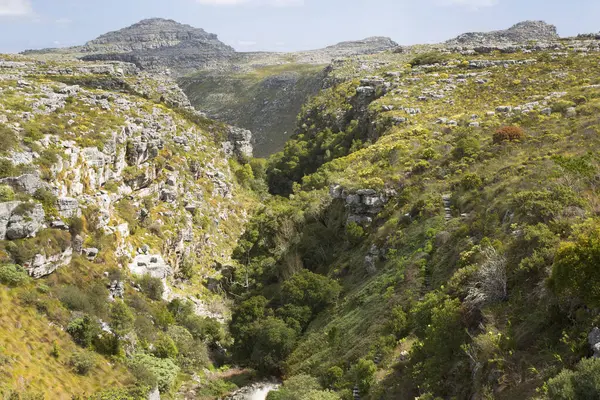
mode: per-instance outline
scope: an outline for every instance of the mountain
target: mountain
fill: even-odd
[[[264,113],[264,124],[296,116],[294,134],[268,160],[252,157],[250,132],[215,121],[197,111],[171,75],[116,61],[84,61],[58,54],[0,55],[0,302],[0,397],[14,399],[218,399],[243,400],[275,390],[277,399],[528,399],[553,400],[592,398],[600,391],[600,274],[600,217],[598,181],[600,174],[600,40],[591,34],[572,38],[484,46],[424,45],[335,59],[324,68],[301,62],[309,53],[280,65],[256,65],[248,60],[270,60],[271,55],[246,54],[243,85],[268,89],[275,77],[322,74],[319,87],[294,116]],[[223,71],[213,71],[215,86]]]
[[[376,53],[396,48],[398,44],[388,38],[376,37],[341,43],[321,49],[295,53],[238,53],[232,48],[219,41],[216,35],[170,20],[156,18],[145,20],[123,29],[105,34],[79,47],[25,51],[26,55],[74,55],[85,61],[117,61],[133,63],[143,70],[157,72],[167,70],[179,78],[178,82],[196,107],[212,117],[251,130],[254,134],[256,155],[267,156],[280,149],[294,130],[295,116],[304,102],[319,91],[325,78],[324,68],[335,59]],[[276,120],[271,115],[281,115]]]
[[[211,46],[216,48],[220,48],[223,52],[234,52],[233,48],[227,46],[218,40],[217,35],[208,33],[202,29],[193,27],[170,20],[157,18],[143,20],[128,27],[120,30],[104,34],[95,39],[88,42],[84,47],[89,51],[96,51],[110,53],[115,53],[150,50],[176,46],[184,42],[194,42],[201,46]]]
[[[555,41],[559,39],[556,26],[548,24],[543,21],[523,21],[506,30],[502,30],[489,32],[476,32],[466,33],[459,36],[446,42],[447,45],[459,45],[474,46],[525,43],[530,41],[545,42]]]

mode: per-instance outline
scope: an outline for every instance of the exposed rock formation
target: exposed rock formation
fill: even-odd
[[[25,203],[17,201],[0,203],[0,240],[12,240],[21,239],[34,236],[42,226],[44,221],[45,215],[43,208],[39,203]]]
[[[472,32],[463,34],[446,42],[447,45],[470,46],[484,46],[519,43],[525,43],[529,41],[553,41],[559,39],[555,25],[548,24],[543,21],[524,21],[517,24],[506,30],[502,30],[489,32]]]
[[[68,247],[64,252],[48,256],[44,254],[38,254],[29,262],[24,264],[25,269],[27,270],[30,276],[36,279],[52,274],[59,268],[70,264],[72,258],[73,252],[72,248]]]

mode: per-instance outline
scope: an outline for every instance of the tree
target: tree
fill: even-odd
[[[283,362],[286,358],[293,350],[296,342],[297,334],[295,330],[287,326],[284,321],[273,317],[270,317],[264,320],[256,322],[253,327],[253,331],[251,336],[253,345],[250,360],[253,366],[262,372],[276,373],[280,372]]]
[[[322,275],[316,274],[307,270],[303,270],[294,275],[282,284],[282,300],[284,304],[289,303],[300,306],[306,306],[310,307],[314,314],[318,313],[328,306],[336,302],[341,292],[341,286],[335,281]]]
[[[350,375],[351,375],[361,394],[366,395],[375,382],[375,375],[377,371],[377,368],[375,364],[372,360],[360,359],[352,368],[350,371]]]

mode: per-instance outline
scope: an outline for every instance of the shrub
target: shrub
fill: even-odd
[[[340,399],[339,395],[329,391],[323,391],[317,379],[309,375],[302,374],[293,377],[284,382],[283,386],[279,390],[270,392],[267,398],[269,400],[338,400]]]
[[[586,232],[580,233],[573,241],[562,244],[556,254],[550,281],[550,285],[558,295],[566,299],[576,298],[582,300],[587,306],[598,307],[600,304],[600,277],[597,272],[598,264],[597,260],[600,259],[600,228],[596,227]]]
[[[452,152],[453,157],[458,160],[466,157],[473,158],[479,153],[480,149],[480,143],[478,139],[474,137],[463,137],[458,139]]]
[[[250,358],[252,366],[262,372],[275,373],[280,372],[284,361],[291,353],[296,343],[297,335],[296,331],[285,324],[285,322],[276,318],[270,317],[265,320],[254,323],[252,338],[251,342],[253,347]]]
[[[406,332],[408,327],[408,320],[406,314],[401,306],[398,306],[393,308],[387,322],[388,331],[392,334],[398,339],[402,338]]]
[[[131,388],[123,389],[108,389],[94,394],[85,400],[148,400],[149,388],[141,388],[136,386]]]
[[[0,185],[0,202],[5,202],[14,200],[15,196],[13,189],[9,186],[5,185]]]
[[[134,376],[142,383],[150,387],[158,386],[161,393],[168,392],[172,388],[180,368],[170,359],[161,359],[147,354],[137,353],[129,362],[129,367]]]
[[[158,301],[162,299],[164,288],[162,281],[149,275],[144,275],[138,280],[138,284],[139,284],[142,290],[150,299]]]
[[[73,217],[69,220],[68,224],[69,226],[69,230],[72,236],[76,236],[81,234],[83,232],[84,228],[84,222],[82,218],[80,217]]]
[[[87,351],[81,351],[73,354],[70,360],[70,364],[73,368],[77,374],[83,375],[87,375],[95,366],[96,362],[95,358],[93,354]]]
[[[0,178],[4,178],[13,176],[17,174],[17,170],[13,164],[12,161],[5,159],[0,159]]]
[[[177,348],[179,353],[177,363],[187,371],[193,371],[210,365],[210,361],[206,344],[200,340],[196,340],[186,328],[177,325],[169,327],[167,334],[173,341]]]
[[[507,274],[506,267],[507,261],[505,257],[497,252],[493,247],[488,247],[483,250],[484,261],[475,275],[475,279],[470,284],[467,297],[464,302],[472,308],[482,307],[484,305],[506,300],[508,295],[507,288]]]
[[[75,319],[70,322],[66,329],[76,343],[83,347],[90,347],[94,338],[99,334],[100,330],[99,324],[89,315],[85,315],[84,317]]]
[[[327,370],[323,379],[326,387],[334,389],[338,389],[338,386],[342,380],[344,372],[339,366],[333,366]]]
[[[350,373],[361,394],[366,395],[375,382],[375,375],[377,371],[377,368],[374,362],[370,360],[360,359],[357,364],[356,364],[351,368]]]
[[[355,222],[351,222],[346,225],[346,234],[347,238],[350,243],[355,245],[361,242],[365,235],[365,232],[362,226],[361,226]]]
[[[500,128],[494,133],[493,138],[494,143],[500,143],[510,141],[521,141],[525,138],[525,134],[522,128],[515,126],[506,126]]]
[[[468,173],[464,174],[460,182],[460,186],[465,190],[471,190],[478,189],[483,185],[483,181],[482,180],[477,174],[473,173]]]
[[[19,143],[19,138],[17,134],[10,128],[3,124],[0,124],[0,153],[5,153],[10,151],[14,149]]]
[[[15,287],[23,285],[29,282],[30,278],[26,271],[21,267],[17,265],[11,264],[4,264],[0,266],[0,280],[3,284]]]
[[[162,358],[171,358],[175,359],[178,354],[178,350],[176,345],[172,338],[165,334],[161,334],[158,339],[154,346],[154,353],[157,357]]]
[[[568,370],[564,370],[557,376],[549,380],[545,386],[546,391],[550,400],[579,400],[596,399],[600,389],[600,360],[592,358],[582,360],[576,367],[574,371]]]
[[[438,64],[442,64],[447,61],[449,57],[443,53],[437,52],[428,52],[419,55],[412,59],[409,63],[412,66],[429,65]]]
[[[134,315],[130,309],[123,301],[117,300],[112,304],[110,312],[110,325],[114,333],[120,336],[126,335],[133,327],[135,319]]]

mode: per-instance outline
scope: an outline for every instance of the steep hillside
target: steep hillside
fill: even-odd
[[[287,143],[284,151],[271,157],[267,171],[271,192],[278,194],[252,220],[234,256],[239,264],[236,276],[239,298],[231,326],[239,361],[265,371],[277,371],[289,379],[281,393],[268,396],[274,399],[305,393],[316,377],[325,398],[406,399],[410,398],[505,399],[545,398],[556,399],[581,399],[600,391],[595,379],[600,373],[600,361],[586,358],[597,352],[598,298],[597,293],[598,221],[597,192],[600,94],[598,41],[565,40],[556,51],[536,49],[534,44],[521,45],[511,54],[406,53],[339,62],[330,75],[337,84],[317,95],[301,112],[297,134]]]
[[[227,318],[227,301],[211,283],[221,276],[219,266],[229,262],[231,253],[256,200],[243,186],[250,186],[252,170],[237,163],[234,154],[245,161],[252,154],[243,131],[209,120],[193,110],[182,91],[168,78],[143,74],[131,64],[65,63],[42,63],[23,58],[0,58],[0,262],[1,300],[0,392],[5,398],[40,394],[47,399],[87,398],[97,391],[135,385],[135,394],[157,388],[169,399],[177,383],[201,372],[221,357],[218,351],[228,340],[221,322]]]
[[[222,73],[210,71],[202,71],[177,80],[195,107],[204,111],[212,117],[220,120],[227,121],[251,130],[255,139],[256,156],[265,157],[283,148],[284,143],[293,133],[296,122],[296,115],[307,100],[318,93],[322,86],[325,76],[324,66],[300,64],[286,64],[278,66],[264,67],[247,73]]]

